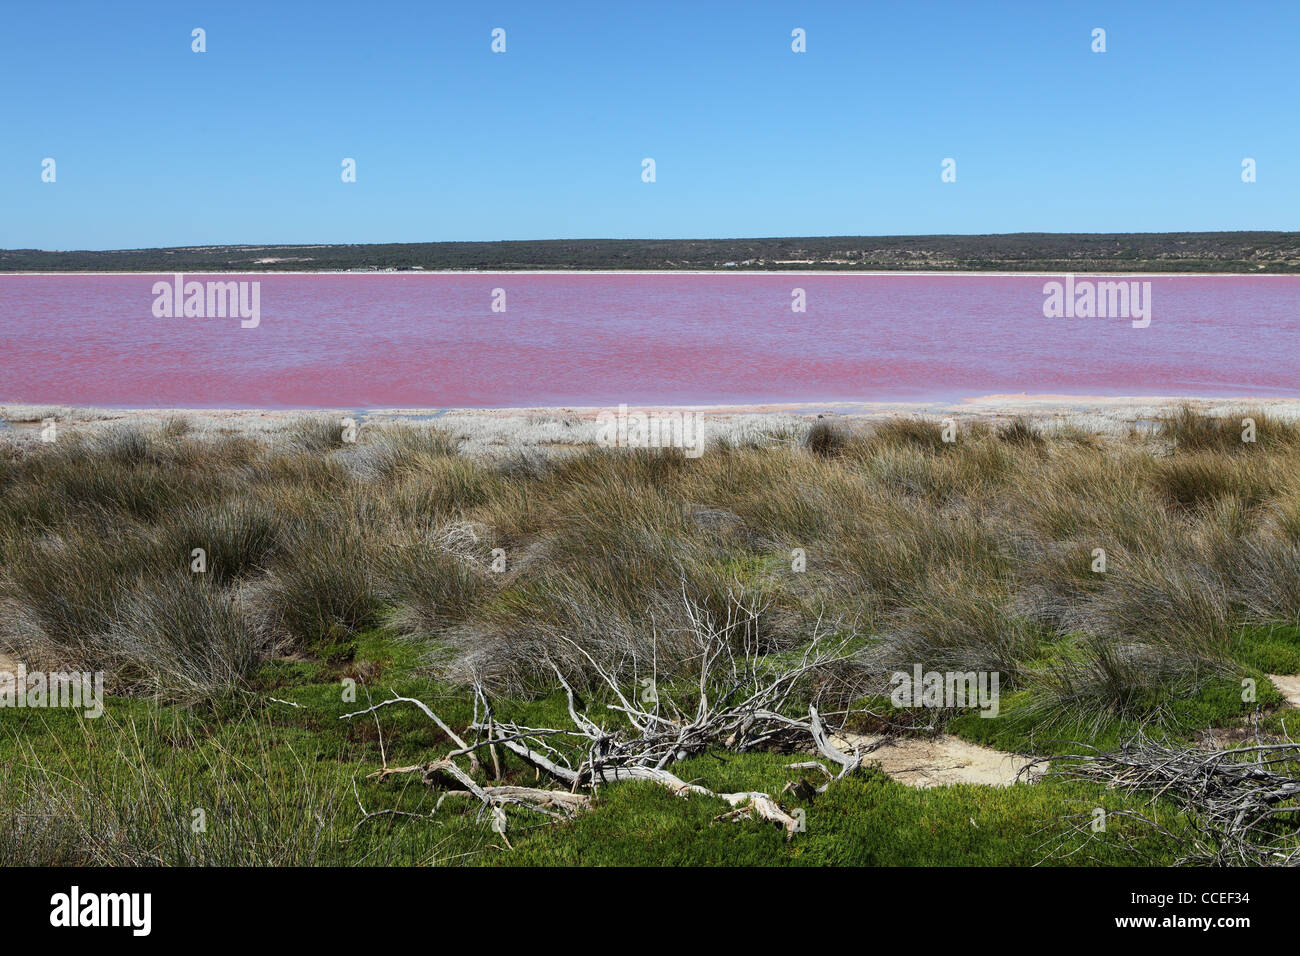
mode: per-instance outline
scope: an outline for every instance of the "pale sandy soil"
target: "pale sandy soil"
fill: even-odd
[[[1289,705],[1293,707],[1300,707],[1300,675],[1271,675],[1266,675],[1284,697]]]
[[[108,409],[0,404],[0,444],[38,442],[43,419],[55,418],[59,433],[100,433],[127,425],[154,427],[173,417],[185,418],[197,433],[242,434],[274,442],[294,420],[307,416],[354,419],[361,429],[394,421],[436,425],[460,438],[462,453],[477,457],[503,457],[521,453],[553,454],[596,443],[600,428],[596,418],[603,412],[617,412],[617,408],[577,407],[498,409],[448,409],[432,408],[287,410],[212,409]],[[1210,414],[1235,415],[1261,409],[1286,420],[1300,420],[1300,399],[1183,399],[1172,397],[1103,397],[1023,394],[982,396],[949,403],[914,403],[892,402],[779,404],[735,406],[630,406],[628,410],[662,414],[682,412],[698,415],[706,442],[724,438],[743,440],[776,431],[801,432],[820,419],[855,429],[894,416],[914,416],[936,421],[951,417],[959,425],[974,421],[999,422],[1022,414],[1046,430],[1069,427],[1103,435],[1117,436],[1153,430],[1157,416],[1185,401]]]
[[[1030,764],[1031,758],[1000,751],[965,741],[955,736],[944,734],[935,737],[894,737],[851,735],[835,739],[836,746],[848,752],[856,745],[864,755],[864,763],[877,765],[892,778],[908,786],[923,788],[960,784],[976,784],[1005,787],[1020,782],[1033,782],[1046,772],[1047,764],[1040,764],[1021,776],[1021,772]]]

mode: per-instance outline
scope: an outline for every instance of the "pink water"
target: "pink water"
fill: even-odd
[[[494,407],[660,403],[696,404],[947,399],[1010,392],[1104,395],[1300,396],[1300,277],[1148,277],[1154,305],[1150,327],[1135,330],[1128,319],[1044,319],[1043,276],[951,275],[599,274],[406,274],[190,275],[195,280],[229,279],[261,282],[261,326],[242,330],[238,318],[154,318],[153,275],[0,275],[0,401],[131,407]],[[791,312],[791,289],[806,290],[807,312]],[[490,311],[494,288],[506,289],[506,313]]]

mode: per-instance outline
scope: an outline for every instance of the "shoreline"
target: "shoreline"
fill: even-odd
[[[204,436],[243,436],[272,441],[285,437],[298,420],[325,417],[352,418],[361,429],[399,423],[443,428],[459,439],[464,453],[476,457],[505,457],[522,453],[550,454],[599,445],[599,414],[618,413],[619,406],[543,406],[508,408],[314,408],[284,409],[214,408],[116,408],[8,403],[0,405],[0,446],[20,447],[39,443],[43,422],[53,417],[60,433],[96,435],[127,427],[156,428],[171,419],[184,418],[192,433]],[[1300,398],[1141,396],[1077,396],[1049,394],[993,394],[948,401],[912,402],[823,402],[705,405],[627,404],[627,412],[655,415],[695,415],[706,439],[746,440],[783,430],[804,431],[819,421],[832,421],[849,429],[864,428],[891,418],[953,419],[956,423],[999,423],[1021,417],[1046,430],[1069,428],[1112,438],[1154,430],[1160,416],[1184,404],[1209,415],[1226,416],[1260,410],[1285,421],[1300,421]]]

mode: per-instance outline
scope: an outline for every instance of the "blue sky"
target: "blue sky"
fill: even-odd
[[[1241,5],[1203,0],[1164,2],[648,3],[243,2],[51,3],[6,5],[0,45],[0,247],[104,249],[193,244],[1087,231],[1300,229],[1300,2],[1280,0]],[[190,52],[193,27],[207,30],[207,53]],[[492,28],[506,29],[507,53],[490,52]],[[1242,158],[1256,159],[1258,182],[1241,182]],[[1107,30],[1107,53],[1090,51],[1094,27]],[[641,182],[642,158],[656,159],[657,182]],[[941,161],[957,160],[957,182],[941,183]],[[807,30],[807,53],[790,51],[795,27]],[[339,178],[345,156],[357,161],[357,183]],[[56,159],[57,182],[40,181],[45,157]]]

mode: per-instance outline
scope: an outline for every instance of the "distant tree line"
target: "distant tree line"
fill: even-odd
[[[323,245],[245,245],[102,251],[0,250],[0,272],[37,271],[137,271],[141,272],[369,270],[562,270],[569,269],[632,270],[854,270],[1097,272],[1101,271],[1275,273],[1300,273],[1300,232],[1221,232],[1211,233],[1071,234],[1030,233],[972,236],[837,237],[677,240],[564,240]]]

